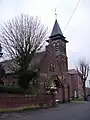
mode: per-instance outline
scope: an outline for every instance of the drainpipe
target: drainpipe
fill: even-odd
[[[62,58],[62,66],[63,64],[62,69],[62,100],[63,98],[62,102],[65,103],[65,91],[64,88],[65,90],[64,86],[64,82],[63,79],[64,81],[63,76],[63,71],[64,63]]]

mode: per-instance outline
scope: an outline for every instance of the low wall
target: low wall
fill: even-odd
[[[25,96],[27,95],[22,95],[18,94],[20,95],[6,94],[0,94],[0,108],[11,108],[24,106],[28,106],[34,104],[34,105],[43,103],[46,104],[50,103],[52,100],[52,95],[31,95],[33,96],[29,95]]]

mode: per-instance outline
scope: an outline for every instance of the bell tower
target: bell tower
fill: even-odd
[[[56,18],[51,34],[49,38],[50,38],[48,41],[50,46],[51,43],[55,49],[56,59],[57,57],[58,65],[60,66],[60,70],[64,71],[62,72],[67,72],[68,70],[68,63],[66,51],[66,43],[68,42],[65,38],[61,30],[57,21],[57,20]]]

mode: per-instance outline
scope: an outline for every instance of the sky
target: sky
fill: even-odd
[[[50,34],[54,24],[55,20],[55,9],[56,7],[57,15],[57,19],[63,33],[66,38],[69,42],[68,44],[67,42],[67,54],[68,58],[69,68],[76,68],[78,62],[78,58],[79,59],[83,57],[90,63],[90,56],[89,52],[90,40],[90,32],[89,34],[90,28],[90,0],[80,0],[80,2],[70,22],[65,30],[66,31],[63,31],[74,9],[78,1],[79,0],[0,0],[0,27],[2,27],[4,22],[7,22],[7,20],[10,20],[16,16],[20,15],[22,13],[29,14],[27,15],[34,16],[38,16],[42,23],[43,24],[49,29],[49,34]]]

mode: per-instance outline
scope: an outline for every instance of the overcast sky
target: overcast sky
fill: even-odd
[[[68,26],[64,32],[63,31],[65,27],[67,22],[71,15],[78,1],[79,0],[0,0],[0,26],[2,26],[4,22],[11,19],[15,16],[17,16],[21,13],[25,13],[32,16],[38,16],[39,18],[45,26],[48,26],[49,30],[49,32],[51,32],[55,19],[55,7],[57,10],[58,17],[57,15],[58,22],[61,28],[64,35],[69,42],[67,46],[67,53],[69,61],[69,68],[76,68],[76,65],[78,58],[85,57],[89,62],[90,56],[89,52],[90,46],[90,8],[90,0],[81,0],[75,13]]]

